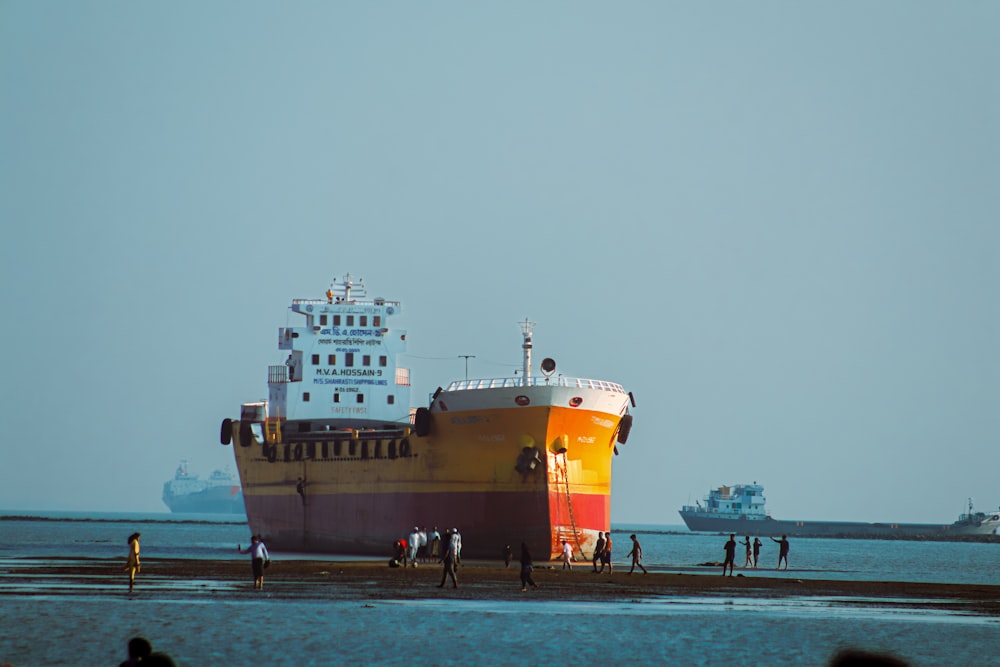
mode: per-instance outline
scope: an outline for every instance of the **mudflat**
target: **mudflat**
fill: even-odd
[[[715,567],[694,573],[627,573],[627,568],[596,575],[588,563],[579,563],[571,570],[560,569],[560,564],[541,563],[535,565],[533,577],[539,588],[521,592],[519,563],[513,562],[508,569],[494,561],[463,561],[457,570],[459,588],[453,588],[450,579],[440,588],[442,569],[439,564],[421,563],[415,568],[391,568],[385,562],[300,560],[274,560],[265,572],[265,592],[269,597],[383,600],[454,599],[477,600],[509,600],[532,599],[590,601],[637,600],[675,596],[721,598],[814,598],[865,606],[943,609],[964,613],[1000,617],[1000,586],[909,582],[796,579],[793,573],[770,577],[767,570],[737,571],[736,577],[722,576]],[[0,565],[0,595],[67,594],[125,593],[127,588],[123,559],[25,559]],[[234,596],[262,594],[253,589],[249,560],[145,559],[136,581],[137,594]]]

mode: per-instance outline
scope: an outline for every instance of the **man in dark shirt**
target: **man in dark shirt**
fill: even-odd
[[[779,544],[779,556],[777,569],[781,569],[781,564],[784,560],[786,571],[788,568],[788,562],[789,544],[786,535],[782,535],[781,539],[777,540],[771,537],[772,540]]]
[[[723,576],[726,576],[727,565],[729,569],[729,576],[733,576],[733,570],[735,558],[735,552],[737,544],[735,540],[735,535],[731,533],[729,540],[724,546],[725,552],[725,560],[723,564]]]
[[[604,532],[599,532],[599,536],[595,547],[592,561],[593,565],[593,572],[598,572],[597,564],[602,558],[605,545]]]

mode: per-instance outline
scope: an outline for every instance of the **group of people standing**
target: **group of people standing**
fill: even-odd
[[[425,528],[414,526],[408,537],[394,541],[394,556],[390,563],[391,567],[416,567],[419,562],[442,562],[449,542],[456,542],[456,555],[460,558],[461,546],[461,536],[457,528],[446,529],[444,537],[440,534],[437,527],[428,532]]]
[[[611,532],[599,532],[592,559],[593,573],[602,574],[606,565],[610,574],[613,574],[612,553],[613,542]],[[645,574],[648,572],[642,563],[642,547],[635,534],[631,534],[630,539],[633,547],[625,557],[631,558],[631,567],[628,574],[632,574],[637,567]],[[600,569],[596,566],[600,563]]]
[[[745,536],[744,541],[739,544],[744,544],[746,555],[746,560],[743,567],[757,569],[759,554],[763,543],[756,536],[751,543],[749,536]],[[725,553],[725,559],[723,563],[723,576],[725,576],[728,567],[729,576],[732,576],[735,563],[736,543],[735,534],[731,534],[724,547]],[[789,543],[786,535],[782,535],[780,540],[771,537],[770,539],[779,544],[779,553],[777,569],[781,569],[782,562],[787,570],[788,564]]]

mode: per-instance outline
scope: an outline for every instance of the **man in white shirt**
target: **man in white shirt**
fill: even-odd
[[[416,567],[417,563],[417,553],[420,541],[419,528],[415,526],[409,537],[409,542],[408,546],[409,550],[409,556],[412,567]]]

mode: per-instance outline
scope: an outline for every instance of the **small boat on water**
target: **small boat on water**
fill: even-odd
[[[243,499],[238,480],[232,472],[221,470],[214,470],[206,480],[190,472],[188,461],[182,461],[176,470],[174,478],[164,484],[162,500],[173,513],[201,513],[240,514],[244,512]]]
[[[940,539],[952,537],[996,534],[1000,526],[1000,510],[992,513],[975,512],[970,498],[967,513],[961,514],[956,522],[946,524],[877,523],[826,521],[785,520],[773,519],[765,509],[764,487],[755,483],[724,486],[711,490],[704,500],[706,504],[686,505],[679,512],[689,530],[701,532],[734,533],[767,536],[789,535],[794,536],[866,538],[911,537],[931,537]]]
[[[632,395],[616,382],[571,377],[556,373],[556,362],[545,357],[536,370],[532,363],[532,321],[521,322],[522,366],[512,377],[456,380],[436,390],[420,407],[410,407],[410,370],[397,363],[406,350],[406,331],[395,327],[402,303],[380,297],[368,300],[363,283],[348,275],[331,285],[323,299],[293,299],[288,313],[303,319],[278,329],[277,342],[286,362],[267,368],[268,400],[242,404],[238,419],[223,419],[220,442],[233,445],[251,533],[260,534],[272,549],[352,554],[388,554],[393,543],[417,526],[459,529],[464,556],[495,557],[505,544],[527,543],[535,557],[556,557],[566,540],[578,555],[591,554],[599,532],[609,530],[612,460],[630,433]],[[455,302],[454,307],[465,312],[471,305]]]

